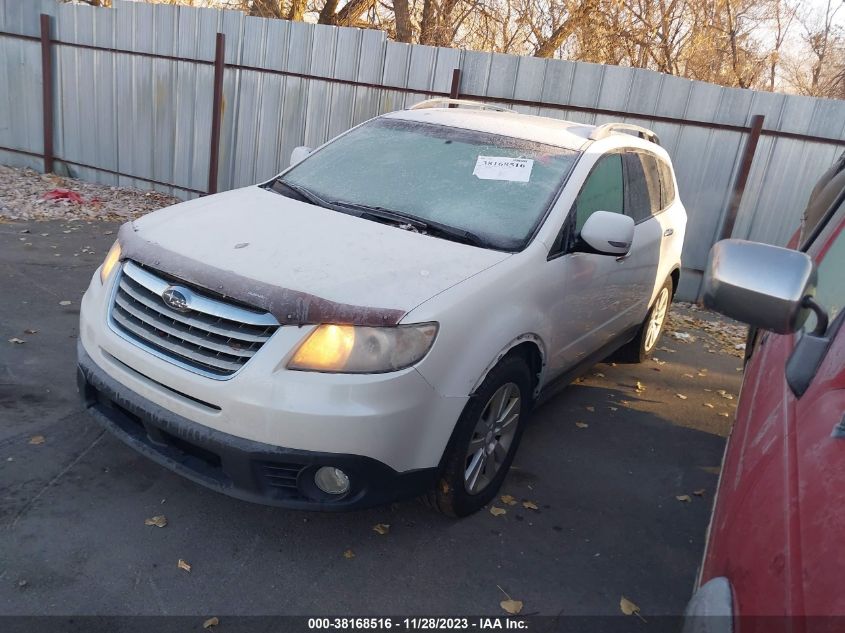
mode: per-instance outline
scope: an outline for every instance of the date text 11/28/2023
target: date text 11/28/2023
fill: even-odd
[[[432,631],[465,630],[528,630],[528,620],[503,617],[477,617],[473,618],[457,617],[404,617],[400,618],[382,617],[343,617],[339,618],[308,618],[308,630],[345,630],[352,631],[375,630],[423,630]]]

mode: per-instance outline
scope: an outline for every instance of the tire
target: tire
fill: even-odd
[[[494,498],[506,476],[517,450],[531,405],[532,391],[532,378],[527,362],[520,355],[508,355],[493,368],[463,410],[443,457],[441,470],[435,490],[431,491],[424,500],[426,504],[449,516],[464,517],[479,510]],[[497,434],[497,423],[511,419],[515,412],[517,416]],[[478,432],[487,429],[484,437]],[[470,450],[471,441],[475,450]]]
[[[659,342],[665,327],[666,320],[673,295],[673,281],[669,277],[660,289],[641,326],[635,338],[622,349],[622,355],[625,360],[635,363],[641,363],[649,358]]]

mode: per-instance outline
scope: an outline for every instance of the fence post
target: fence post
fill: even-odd
[[[225,35],[217,32],[216,39],[213,90],[212,125],[211,132],[209,170],[207,192],[212,194],[217,192],[219,161],[219,153],[221,126],[223,93],[223,79],[225,56]]]
[[[42,101],[43,123],[43,165],[45,173],[54,173],[53,121],[53,79],[50,40],[50,16],[46,14],[40,14],[40,34],[42,70]]]
[[[731,236],[735,225],[756,150],[765,119],[764,115],[753,115],[750,132],[745,145],[741,162],[730,200],[728,210],[724,221],[719,239],[725,239]]]
[[[451,85],[450,90],[450,98],[454,99],[458,99],[460,92],[461,70],[458,68],[453,69]]]

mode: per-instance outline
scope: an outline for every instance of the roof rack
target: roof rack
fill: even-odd
[[[635,133],[638,137],[656,144],[660,145],[659,137],[652,131],[646,128],[632,124],[622,123],[607,123],[596,127],[590,134],[589,138],[594,141],[602,139],[607,137],[614,132]]]
[[[473,108],[503,112],[515,113],[514,110],[500,106],[485,103],[478,101],[440,97],[426,100],[413,105],[408,110],[427,109],[441,107],[462,107]]]

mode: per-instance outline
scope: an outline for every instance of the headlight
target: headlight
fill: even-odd
[[[340,373],[378,373],[394,371],[407,367],[421,360],[432,346],[438,327],[436,323],[427,323],[390,327],[365,327],[342,325],[323,324],[314,329],[297,350],[287,368],[295,370]]]
[[[121,255],[121,248],[119,242],[115,241],[108,253],[100,269],[100,278],[102,283],[105,283],[115,266],[119,262]]]

